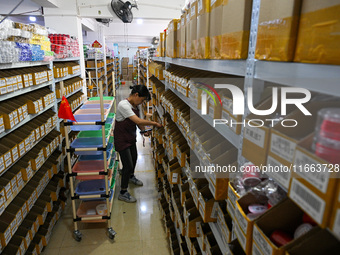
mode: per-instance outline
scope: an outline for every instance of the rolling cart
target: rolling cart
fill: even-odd
[[[73,238],[77,241],[81,241],[82,235],[78,227],[79,222],[93,223],[104,222],[108,222],[107,233],[109,238],[113,240],[116,234],[112,227],[112,221],[111,217],[116,175],[118,166],[113,144],[113,132],[116,108],[115,99],[115,86],[113,86],[113,97],[103,97],[103,87],[99,83],[99,97],[89,98],[80,109],[75,112],[74,115],[76,122],[64,120],[65,136],[68,167],[74,226]],[[74,131],[80,131],[76,139],[70,144],[67,127],[69,126]],[[72,168],[71,161],[71,152],[80,156],[77,162]],[[77,210],[76,200],[82,200]],[[61,84],[61,92],[64,92],[63,84]]]

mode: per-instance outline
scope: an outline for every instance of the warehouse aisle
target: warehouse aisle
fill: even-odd
[[[71,204],[69,202],[63,216],[55,226],[49,243],[43,254],[50,255],[107,255],[105,254],[126,255],[142,254],[145,255],[166,255],[170,254],[169,246],[160,214],[157,201],[158,193],[156,189],[155,175],[151,157],[151,151],[149,139],[146,140],[146,147],[143,147],[142,138],[138,134],[138,159],[136,171],[136,176],[144,182],[144,187],[130,186],[130,193],[137,198],[137,203],[130,204],[117,200],[117,195],[120,189],[118,185],[116,188],[116,193],[113,209],[113,227],[117,234],[113,243],[109,239],[106,235],[106,225],[98,224],[82,224],[81,229],[83,237],[81,242],[77,242],[72,238],[73,226]],[[128,96],[130,83],[129,83],[117,90],[117,96],[119,100]]]

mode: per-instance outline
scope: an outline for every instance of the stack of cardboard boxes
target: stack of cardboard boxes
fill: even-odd
[[[129,72],[128,66],[129,60],[129,58],[127,57],[123,57],[125,58],[122,58],[121,62],[122,78],[124,80],[128,80]]]

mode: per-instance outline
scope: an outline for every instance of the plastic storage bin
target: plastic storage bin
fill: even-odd
[[[100,109],[100,104],[85,104],[79,109]],[[104,109],[109,109],[111,108],[111,104],[104,104]]]
[[[78,138],[74,140],[71,144],[71,148],[76,148],[74,149],[81,148],[94,148],[103,147],[102,138],[100,137],[95,137],[91,138]],[[99,155],[103,153],[102,151],[75,151],[75,154],[78,155]]]
[[[102,135],[102,130],[99,130],[95,131],[81,131],[78,135],[77,137],[80,138],[96,138],[100,137],[101,139]],[[111,126],[113,125],[108,125],[108,128],[105,128],[105,136],[107,139],[110,134]]]
[[[103,160],[92,160],[90,161],[78,161],[74,166],[72,170],[74,173],[95,172],[104,172],[104,165]],[[105,179],[105,176],[103,175],[100,175],[96,176],[77,176],[76,179],[81,180],[101,179]]]
[[[103,154],[99,154],[101,155],[81,155],[78,160],[78,161],[82,161],[97,160],[103,160]],[[107,159],[110,159],[111,155],[112,152],[112,158],[113,157],[115,157],[115,153],[116,152],[112,151],[113,147],[114,146],[110,143],[109,142],[107,149]]]
[[[77,211],[77,216],[80,217],[92,217],[103,216],[98,214],[96,209],[97,207],[97,206],[105,204],[106,206],[106,202],[102,201],[85,201],[81,203]],[[95,220],[97,221],[92,220],[90,221],[82,221],[85,222],[95,222],[99,223],[102,222],[106,222],[106,220]]]
[[[77,186],[75,190],[75,193],[80,196],[93,195],[101,195],[105,194],[105,180],[100,179],[98,180],[91,180],[80,182]],[[100,198],[94,199],[90,198],[92,199],[81,199],[84,201],[98,200],[102,200],[105,198]]]
[[[114,97],[104,96],[103,99],[104,101],[107,100],[113,101],[114,99]],[[100,99],[100,97],[92,97],[87,100],[91,101],[99,101]]]

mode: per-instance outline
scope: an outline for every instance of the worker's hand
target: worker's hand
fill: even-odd
[[[155,124],[156,127],[161,128],[162,126],[162,124],[158,123]]]

